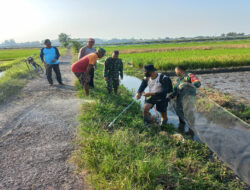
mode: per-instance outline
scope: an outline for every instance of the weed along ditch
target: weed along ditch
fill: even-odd
[[[225,111],[212,102],[208,105],[208,98],[199,95],[195,101],[194,120],[187,122],[193,124],[190,126],[196,134],[196,138],[194,142],[189,136],[183,136],[178,134],[175,128],[178,124],[178,120],[174,112],[174,104],[170,103],[168,112],[169,122],[165,131],[156,126],[152,126],[148,127],[144,126],[143,119],[141,113],[141,108],[143,101],[135,103],[118,118],[111,128],[107,127],[114,119],[121,112],[133,101],[134,93],[139,87],[141,80],[132,76],[125,75],[120,86],[118,95],[108,94],[103,77],[103,65],[99,64],[96,71],[95,77],[95,89],[90,89],[90,95],[82,106],[81,113],[79,118],[80,124],[76,141],[78,147],[72,157],[73,162],[78,166],[78,172],[87,172],[86,179],[95,189],[131,189],[135,190],[150,189],[246,189],[249,178],[249,164],[248,154],[249,132],[246,124],[240,120]],[[79,92],[79,97],[86,99],[83,95],[83,90],[77,80],[76,87]],[[211,157],[211,150],[216,154]],[[153,109],[152,114],[157,115]]]

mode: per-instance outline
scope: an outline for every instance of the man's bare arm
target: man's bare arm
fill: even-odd
[[[83,57],[85,56],[83,56],[85,52],[85,48],[84,47],[80,49],[78,56],[78,60],[82,58]]]

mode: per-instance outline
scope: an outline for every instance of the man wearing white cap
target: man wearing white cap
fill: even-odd
[[[93,38],[89,38],[86,46],[82,47],[79,52],[78,59],[79,60],[87,55],[91,53],[96,52],[96,49],[94,48],[93,47],[95,43],[95,40]],[[89,74],[90,76],[89,86],[94,88],[94,72],[95,68],[93,67],[90,72]],[[95,66],[96,68],[96,63]]]

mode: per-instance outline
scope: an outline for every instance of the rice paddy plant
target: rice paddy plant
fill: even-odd
[[[126,54],[122,54],[121,57],[127,62],[132,63],[135,67],[140,68],[147,64],[154,64],[157,69],[164,70],[172,70],[178,65],[183,65],[190,69],[199,69],[212,68],[225,67],[229,67],[250,66],[250,48],[244,48],[242,49],[224,49],[202,50],[186,50],[182,51],[160,52],[146,53]]]

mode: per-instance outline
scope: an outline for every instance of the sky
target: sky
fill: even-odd
[[[89,37],[107,39],[118,38],[134,38],[143,39],[173,37],[191,37],[203,35],[213,36],[229,32],[243,32],[250,35],[250,0],[125,0],[121,1],[117,0],[0,0],[0,43],[8,39],[15,39],[16,42],[35,41],[40,41],[46,38],[57,39],[58,34],[62,32],[68,34],[73,38],[87,38]]]

